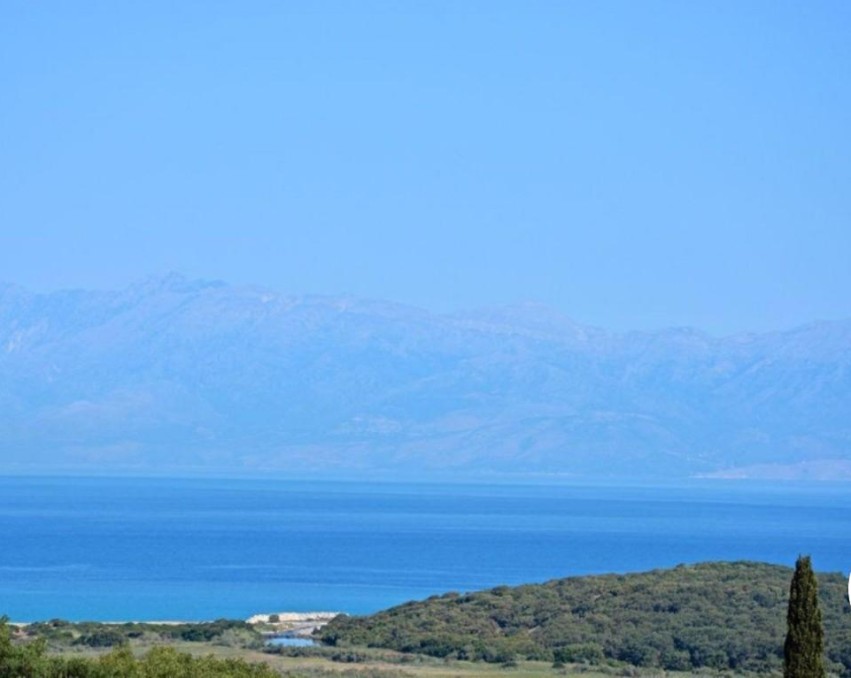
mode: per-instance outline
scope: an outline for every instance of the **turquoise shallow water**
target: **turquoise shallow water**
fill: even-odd
[[[462,591],[590,573],[635,571],[705,560],[752,559],[792,565],[798,553],[810,553],[817,570],[847,572],[851,564],[851,485],[763,485],[711,482],[662,487],[377,484],[259,480],[202,480],[47,478],[0,477],[0,613],[22,621],[53,618],[113,620],[242,618],[258,612],[328,610],[362,613],[449,590]]]

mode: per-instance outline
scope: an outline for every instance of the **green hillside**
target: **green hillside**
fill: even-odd
[[[597,664],[611,661],[676,670],[700,668],[764,671],[780,669],[791,568],[760,563],[736,562],[699,564],[637,574],[575,577],[534,585],[502,587],[470,594],[451,593],[405,604],[367,617],[340,617],[318,632],[324,642],[340,646],[371,646],[432,655],[500,662],[520,658]],[[829,665],[833,671],[851,677],[851,609],[846,598],[846,580],[839,574],[818,575]]]

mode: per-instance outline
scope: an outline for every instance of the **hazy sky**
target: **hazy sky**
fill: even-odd
[[[611,2],[394,1],[390,2],[39,2],[7,0],[0,10],[0,279],[38,290],[122,287],[146,276],[176,269],[190,276],[263,284],[287,292],[347,293],[411,303],[439,311],[528,300],[548,303],[580,321],[620,329],[692,324],[716,333],[781,328],[820,318],[851,316],[851,1]]]

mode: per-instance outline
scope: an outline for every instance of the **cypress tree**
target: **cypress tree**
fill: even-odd
[[[824,678],[825,672],[823,656],[824,646],[822,620],[818,602],[817,582],[813,572],[809,556],[799,556],[791,582],[787,619],[787,634],[784,646],[784,678]]]

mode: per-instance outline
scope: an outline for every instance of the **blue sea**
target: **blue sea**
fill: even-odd
[[[798,553],[811,553],[816,570],[848,572],[851,562],[851,485],[758,484],[706,481],[674,486],[393,484],[267,480],[0,477],[0,612],[17,621],[63,619],[125,620],[243,618],[259,612],[327,610],[361,614],[446,591],[464,591],[592,573],[639,571],[701,561],[746,559],[793,565]]]

